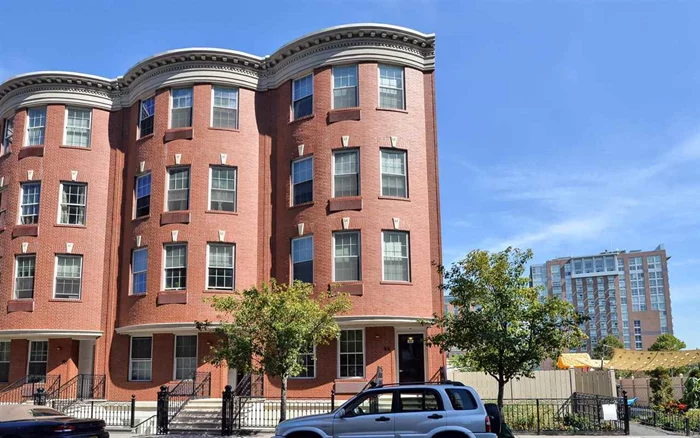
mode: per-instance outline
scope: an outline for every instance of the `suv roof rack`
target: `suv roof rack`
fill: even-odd
[[[391,387],[405,386],[426,385],[443,385],[462,386],[466,386],[462,382],[456,381],[447,380],[440,382],[417,382],[395,383],[383,384],[372,386],[366,389],[371,389]]]

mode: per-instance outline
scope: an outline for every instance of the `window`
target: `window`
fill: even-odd
[[[383,231],[383,280],[388,281],[401,281],[406,282],[410,281],[409,237],[407,232],[397,231]]]
[[[187,244],[170,244],[165,246],[165,290],[181,290],[186,289],[187,271]]]
[[[30,108],[28,111],[27,136],[27,146],[38,145],[43,145],[45,140],[46,110],[46,106],[41,108]]]
[[[313,241],[313,236],[305,236],[292,239],[292,279],[308,283],[313,283],[313,254],[314,250]]]
[[[15,289],[15,299],[33,299],[36,256],[34,255],[23,255],[16,257]]]
[[[648,256],[647,259],[648,270],[660,270],[662,269],[661,260],[661,256],[656,255],[658,256]]]
[[[292,205],[297,205],[313,201],[313,157],[297,160],[292,163]]]
[[[0,344],[0,382],[9,382],[10,353],[10,349],[11,341],[2,341]]]
[[[295,120],[313,114],[313,74],[309,74],[309,75],[293,81],[293,95],[292,99],[293,103],[293,119]]]
[[[172,168],[168,170],[167,211],[189,210],[189,192],[190,180],[189,182],[190,171],[188,167],[180,167],[176,168]]]
[[[333,233],[334,247],[333,255],[334,259],[334,270],[333,281],[360,281],[360,268],[361,264],[360,255],[360,234],[357,230],[349,232],[337,232]]]
[[[48,341],[30,341],[30,348],[28,368],[27,375],[35,377],[44,377],[47,373],[48,351]]]
[[[642,261],[642,257],[634,257],[629,259],[629,270],[631,271],[638,270],[642,270],[643,268]]]
[[[379,108],[398,109],[405,109],[404,98],[404,69],[401,67],[385,65],[379,65]]]
[[[216,211],[227,211],[236,212],[237,188],[237,169],[233,167],[221,167],[217,166],[210,168],[210,186],[211,190],[210,195],[210,204],[209,209]]]
[[[192,126],[192,106],[193,88],[180,88],[178,89],[172,89],[171,98],[172,105],[170,126],[172,129],[181,128],[187,128]]]
[[[647,309],[646,294],[644,282],[644,272],[635,272],[630,274],[630,294],[632,298],[632,311],[638,312],[639,311],[646,311]]]
[[[136,205],[135,217],[138,218],[144,217],[150,215],[151,179],[151,173],[136,177],[135,189]]]
[[[392,412],[393,391],[388,391],[386,392],[372,392],[364,396],[360,396],[345,408],[346,416],[352,417],[366,415],[387,414]]]
[[[233,88],[213,87],[212,127],[219,128],[238,129],[238,89]]]
[[[410,390],[406,389],[399,392],[399,412],[410,412],[433,411],[441,410],[441,403],[438,394],[433,390],[420,389],[416,390]]]
[[[295,377],[298,378],[315,378],[315,346],[307,346],[307,348],[301,351],[299,355],[299,362],[302,367],[302,371]]]
[[[333,181],[334,185],[333,193],[333,197],[358,196],[360,192],[359,187],[359,152],[356,150],[340,151],[333,153],[333,167],[334,177]]]
[[[649,276],[651,306],[652,310],[665,310],[665,300],[664,287],[663,272],[659,270],[660,271],[649,271]]]
[[[190,335],[186,336],[175,336],[175,380],[192,379],[197,371],[197,335]]]
[[[20,224],[37,224],[39,217],[39,208],[41,187],[41,183],[37,182],[31,183],[22,183],[21,188]]]
[[[152,357],[152,337],[132,337],[131,340],[130,363],[130,371],[129,373],[131,381],[151,381]]]
[[[636,350],[641,350],[643,349],[642,338],[641,321],[639,320],[635,320],[634,322],[635,346]]]
[[[155,101],[155,97],[153,97],[140,101],[139,131],[139,138],[144,137],[148,135],[153,134],[154,130]]]
[[[210,244],[208,247],[208,274],[207,289],[212,289],[233,290],[234,286],[234,245],[228,244]]]
[[[64,183],[61,183],[61,196],[59,208],[60,212],[59,217],[59,224],[81,225],[85,225],[86,221],[86,195],[87,185],[80,183]]]
[[[5,154],[10,152],[13,141],[14,123],[14,116],[4,120],[3,128],[2,143],[2,148],[1,153]]]
[[[132,295],[138,295],[145,294],[147,285],[147,272],[148,252],[148,248],[135,249],[132,254]]]
[[[82,256],[64,255],[58,255],[56,258],[56,273],[54,299],[81,299],[82,264]]]
[[[333,79],[333,108],[338,109],[358,107],[358,92],[357,65],[351,65],[349,66],[341,66],[333,67],[332,71]]]
[[[341,330],[339,345],[339,364],[340,368],[339,373],[339,377],[343,378],[354,377],[364,377],[364,344],[363,337],[364,333],[361,328],[356,330]]]
[[[64,143],[68,145],[90,148],[91,126],[91,117],[92,111],[89,109],[67,108],[66,111],[65,138]]]
[[[408,198],[407,189],[407,176],[406,155],[406,151],[387,150],[381,149],[381,192],[382,196]]]

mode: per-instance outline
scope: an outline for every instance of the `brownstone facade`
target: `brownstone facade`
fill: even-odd
[[[175,380],[181,369],[211,373],[213,397],[237,378],[235,371],[206,364],[207,351],[215,340],[213,333],[197,333],[193,321],[218,318],[204,299],[269,280],[290,281],[293,275],[292,239],[313,235],[313,284],[320,293],[335,283],[352,296],[352,312],[337,319],[342,328],[361,338],[352,358],[343,355],[338,341],[317,348],[307,376],[290,381],[291,397],[328,397],[334,383],[348,394],[360,388],[382,367],[385,381],[400,381],[409,349],[423,363],[410,365],[421,381],[431,379],[444,364],[444,355],[420,342],[430,333],[417,321],[444,310],[438,275],[431,264],[441,259],[434,73],[434,36],[403,28],[380,25],[348,25],[324,30],[290,43],[266,58],[218,49],[183,49],[152,56],[115,80],[74,73],[25,74],[0,85],[3,154],[0,158],[0,263],[2,267],[0,336],[11,362],[6,383],[22,378],[34,369],[66,380],[79,374],[106,374],[108,399],[153,399],[159,386]],[[349,281],[336,281],[334,232],[358,231],[358,275]],[[334,152],[357,151],[357,194],[334,196]],[[405,194],[393,197],[382,192],[382,150],[404,153]],[[312,200],[293,206],[292,162],[312,156]],[[334,67],[355,66],[355,102],[350,108],[334,108]],[[217,168],[234,175],[235,208],[217,209],[212,201],[212,173]],[[388,278],[385,233],[399,233],[405,240],[405,278]],[[214,123],[215,87],[235,96],[235,122],[223,128]],[[309,113],[294,119],[295,81],[312,74],[312,100]],[[172,128],[175,110],[183,102],[191,102],[189,126]],[[402,96],[399,104],[389,108],[380,99],[380,88],[388,83]],[[226,269],[213,269],[213,247],[229,250]],[[277,395],[279,382],[267,379],[264,394]],[[143,185],[150,175],[148,211],[144,215]],[[381,66],[388,66],[401,80],[382,79]],[[90,140],[75,146],[74,126]],[[168,257],[172,245],[182,245],[182,257]],[[227,279],[223,289],[213,287],[212,275]],[[340,362],[361,361],[350,375]],[[135,252],[145,257],[145,268],[134,267]],[[170,203],[180,195],[186,179],[186,203]],[[187,178],[177,181],[170,175],[187,168]],[[33,196],[28,184],[40,183],[40,196]],[[83,188],[82,197],[65,191],[77,185]],[[178,100],[179,89],[186,89],[190,100]],[[152,130],[141,120],[152,116]]]

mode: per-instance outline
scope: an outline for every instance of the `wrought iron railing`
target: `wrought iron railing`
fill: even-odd
[[[631,420],[646,426],[662,429],[665,431],[673,433],[681,433],[687,436],[696,435],[700,435],[700,415],[676,410],[666,410],[645,406],[635,406],[630,407],[630,412]]]
[[[156,421],[158,434],[167,434],[169,429],[169,424],[191,399],[210,397],[211,385],[211,373],[207,372],[195,372],[186,379],[184,379],[169,386],[161,386],[158,393],[157,416]]]
[[[52,392],[47,392],[46,398],[54,408],[62,412],[80,400],[105,399],[105,388],[106,380],[105,375],[83,374],[78,374],[61,386]]]
[[[5,387],[0,392],[0,404],[20,404],[32,400],[36,392],[41,388],[47,395],[59,389],[61,380],[59,375],[27,375]]]

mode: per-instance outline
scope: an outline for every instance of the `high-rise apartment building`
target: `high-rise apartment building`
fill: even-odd
[[[591,352],[599,340],[609,335],[617,336],[629,350],[646,350],[662,333],[673,333],[666,253],[664,246],[660,244],[656,249],[649,251],[634,250],[608,251],[595,255],[556,258],[545,263],[531,266],[530,271],[531,285],[541,287],[542,296],[551,295],[558,296],[574,305],[580,313],[590,318],[582,327],[588,337],[579,350],[583,352]]]

